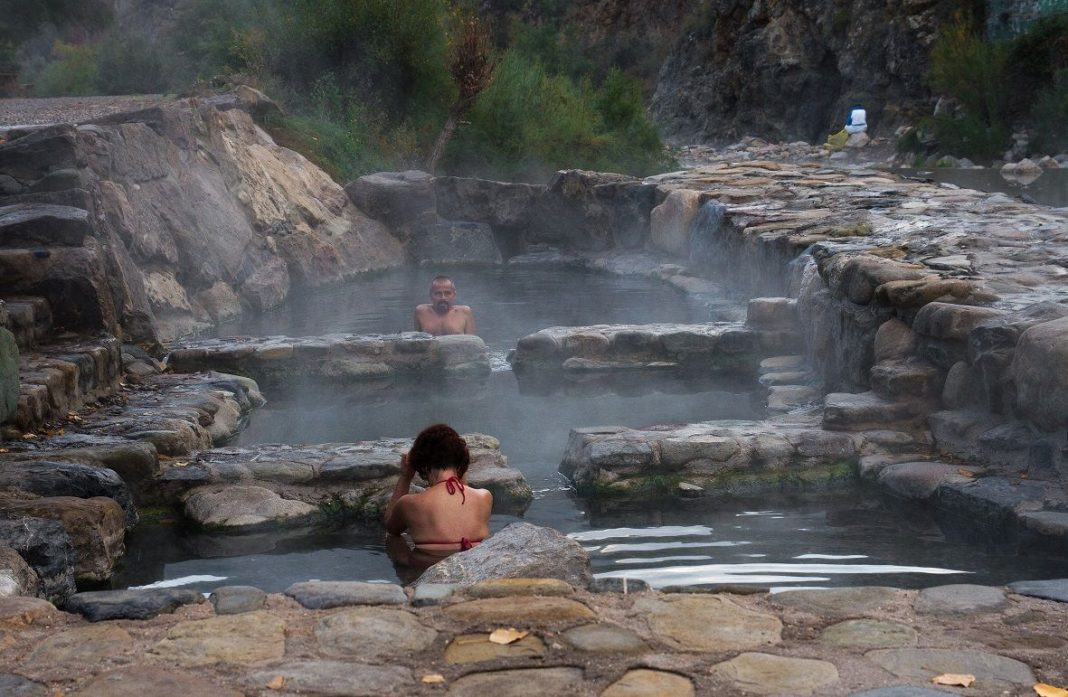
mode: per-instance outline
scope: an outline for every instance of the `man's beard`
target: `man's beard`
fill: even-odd
[[[439,302],[434,304],[433,308],[436,313],[442,315],[447,313],[450,307],[449,303],[445,302]]]

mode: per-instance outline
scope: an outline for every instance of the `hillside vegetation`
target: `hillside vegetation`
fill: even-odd
[[[280,142],[305,153],[341,180],[372,171],[423,166],[457,93],[449,71],[450,49],[460,27],[474,18],[491,39],[496,77],[478,99],[446,149],[440,172],[539,181],[558,168],[590,168],[645,176],[671,165],[659,136],[645,113],[641,81],[604,57],[589,53],[560,30],[564,12],[548,2],[548,21],[526,22],[518,12],[478,17],[472,4],[440,0],[184,0],[177,3],[174,18],[158,27],[155,35],[119,30],[109,2],[97,0],[19,0],[30,9],[0,18],[0,57],[37,96],[150,93],[203,93],[241,82],[259,87],[281,103],[287,115],[265,124]]]

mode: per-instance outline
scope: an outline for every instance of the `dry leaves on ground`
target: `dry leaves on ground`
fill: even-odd
[[[279,675],[269,681],[266,685],[267,688],[273,690],[279,690],[283,688],[286,682],[284,676]]]
[[[1068,697],[1068,689],[1060,688],[1044,683],[1036,683],[1033,687],[1035,693],[1040,697]]]
[[[959,674],[945,673],[932,678],[932,683],[941,685],[967,687],[971,686],[975,681],[975,676],[970,674]]]
[[[496,644],[507,645],[515,642],[529,635],[529,631],[523,631],[512,628],[501,628],[493,631],[489,637],[489,641]]]

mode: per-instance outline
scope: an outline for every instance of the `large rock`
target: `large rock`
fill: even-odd
[[[688,257],[690,249],[690,225],[697,213],[700,205],[700,191],[680,190],[671,191],[662,203],[652,210],[650,216],[650,240],[655,249],[680,257]]]
[[[91,229],[88,211],[78,208],[54,205],[21,203],[13,205],[0,207],[0,248],[52,246],[81,246],[85,238],[91,234]]]
[[[184,508],[186,516],[195,523],[205,527],[236,528],[271,523],[292,522],[305,519],[318,513],[318,508],[301,501],[286,499],[275,492],[260,486],[231,486],[227,487],[205,487],[193,490],[186,496]]]
[[[601,251],[617,247],[636,247],[641,245],[647,236],[649,213],[654,204],[655,186],[646,184],[626,175],[578,170],[567,170],[556,173],[539,202],[528,231],[528,242],[546,243],[571,249]]]
[[[65,607],[67,611],[82,614],[91,622],[119,619],[132,619],[141,620],[153,618],[162,613],[172,613],[180,606],[188,604],[203,603],[205,599],[201,593],[192,590],[177,588],[151,588],[108,591],[94,591],[77,593],[68,600]]]
[[[37,596],[40,584],[37,574],[15,550],[9,547],[0,547],[0,597],[11,596]]]
[[[120,504],[125,512],[126,528],[132,528],[138,522],[138,515],[127,486],[115,471],[103,468],[68,462],[45,461],[0,462],[0,489],[15,489],[44,497],[59,496],[71,496],[81,498],[108,497]]]
[[[0,326],[0,424],[4,424],[14,420],[17,410],[19,395],[19,355],[14,336],[8,329]]]
[[[57,604],[61,604],[75,592],[74,569],[74,550],[71,538],[60,521],[38,518],[23,518],[18,520],[0,520],[0,543],[15,550],[35,571],[39,580],[39,595]]]
[[[446,221],[417,226],[413,231],[409,243],[409,252],[414,262],[425,266],[442,264],[447,265],[491,265],[500,264],[502,260],[501,253],[497,247],[491,227],[485,223],[452,221]]]
[[[1016,404],[1019,410],[1045,429],[1052,430],[1064,427],[1068,422],[1068,318],[1036,325],[1025,331],[1017,344],[1011,366],[1011,375],[1016,388]]]
[[[3,507],[6,515],[32,518],[50,518],[61,522],[73,544],[75,577],[80,581],[105,581],[111,576],[115,563],[125,552],[124,544],[126,521],[125,512],[114,500],[105,497],[81,498],[62,496],[4,502]]]
[[[545,190],[544,186],[469,178],[451,177],[437,177],[434,181],[438,213],[447,219],[474,221],[488,224],[496,228],[513,229],[524,228],[529,224],[535,205]]]
[[[416,586],[428,583],[449,583],[468,586],[483,580],[497,578],[558,578],[578,587],[585,587],[591,580],[591,569],[588,556],[579,543],[554,530],[525,523],[512,523],[507,526],[473,549],[452,555],[432,566],[415,581]]]
[[[354,205],[368,215],[395,229],[402,228],[418,222],[432,222],[436,217],[436,201],[433,175],[417,170],[409,170],[401,172],[383,172],[364,175],[346,185],[345,192]]]

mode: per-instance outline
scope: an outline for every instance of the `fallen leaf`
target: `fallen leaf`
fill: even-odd
[[[1060,688],[1044,683],[1038,683],[1033,686],[1035,693],[1041,697],[1068,697],[1068,689]]]
[[[266,688],[273,690],[279,690],[283,688],[286,681],[284,676],[279,675],[275,677],[266,684]]]
[[[962,476],[970,478],[974,478],[974,472],[963,468],[958,468],[958,474]]]
[[[5,448],[0,448],[0,453],[8,453],[9,451],[9,449]]]
[[[516,642],[529,635],[529,631],[523,631],[512,628],[493,630],[489,637],[489,641],[496,644],[507,645]]]
[[[434,674],[427,674],[422,676],[421,682],[425,684],[441,684],[445,682],[444,676],[440,674],[432,673]]]
[[[972,685],[975,681],[975,676],[970,674],[960,674],[944,673],[933,678],[931,683],[942,685],[968,687]]]

